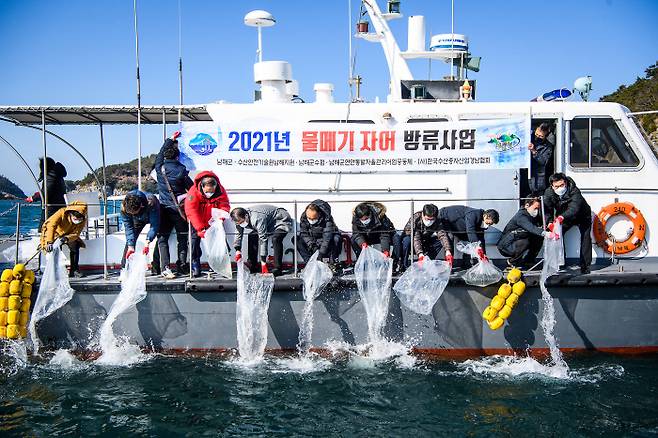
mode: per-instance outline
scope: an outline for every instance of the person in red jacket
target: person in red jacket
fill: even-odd
[[[191,265],[193,276],[197,277],[201,275],[200,264],[201,251],[200,240],[205,237],[205,232],[210,226],[210,221],[212,217],[212,208],[219,209],[230,212],[230,205],[228,196],[217,175],[211,171],[202,171],[195,177],[193,186],[188,190],[188,194],[185,203],[185,212],[188,219],[192,225],[192,265]]]

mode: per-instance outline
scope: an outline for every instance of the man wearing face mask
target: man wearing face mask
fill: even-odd
[[[284,238],[292,229],[292,219],[285,209],[266,204],[261,204],[246,208],[234,208],[231,212],[231,217],[237,226],[237,233],[234,245],[236,252],[235,258],[236,262],[242,259],[243,236],[245,229],[250,230],[248,237],[248,257],[252,272],[258,272],[258,259],[260,259],[260,272],[265,275],[269,272],[267,266],[268,242],[271,237],[274,254],[273,275],[278,276],[282,274],[283,245]]]
[[[590,272],[590,267],[592,260],[592,252],[591,229],[592,225],[591,208],[582,195],[580,191],[577,187],[573,179],[562,173],[555,173],[549,179],[550,187],[547,188],[544,194],[544,206],[548,222],[556,221],[562,224],[562,230],[564,235],[572,226],[577,226],[581,234],[580,255],[580,265],[581,273],[585,274]]]
[[[442,229],[442,222],[437,219],[439,210],[437,206],[433,204],[426,204],[421,211],[415,213],[408,221],[403,231],[403,237],[401,242],[402,268],[405,269],[409,267],[411,263],[410,256],[412,240],[411,231],[411,225],[413,220],[413,241],[414,253],[418,258],[418,262],[422,264],[425,258],[428,257],[433,260],[437,258],[442,248],[445,249],[445,259],[452,266],[454,259],[452,253],[452,245],[447,233]]]
[[[539,198],[533,198],[525,201],[524,206],[512,218],[505,227],[502,235],[497,245],[499,252],[506,257],[508,257],[508,265],[512,266],[527,267],[532,266],[543,244],[543,237],[547,235],[550,239],[556,236],[551,232],[544,231],[540,225],[541,221],[539,215],[541,207],[541,203]]]
[[[341,252],[341,234],[332,216],[330,205],[324,201],[319,199],[310,203],[300,217],[300,232],[297,247],[299,254],[306,263],[316,251],[319,251],[319,260],[328,259],[330,265],[335,264]]]
[[[191,236],[192,242],[192,275],[196,277],[201,276],[201,268],[200,264],[201,250],[200,240],[205,237],[205,232],[209,228],[213,209],[220,209],[229,212],[230,208],[229,198],[225,190],[221,184],[217,175],[211,171],[202,171],[195,177],[193,185],[189,188],[185,202],[185,213],[192,226],[192,232]]]
[[[536,128],[531,137],[531,142],[528,146],[531,156],[530,174],[529,185],[530,191],[538,196],[543,193],[548,186],[548,178],[553,172],[553,152],[554,148],[547,138],[550,132],[549,123],[543,122]]]
[[[444,230],[460,240],[470,242],[480,242],[480,247],[478,253],[478,258],[482,260],[487,260],[484,233],[489,226],[499,223],[499,215],[497,211],[493,209],[483,210],[460,205],[442,207],[439,211],[438,218],[441,222]],[[469,258],[465,254],[464,259]]]
[[[130,258],[135,251],[136,242],[141,232],[147,224],[150,225],[149,231],[146,238],[146,243],[142,253],[148,256],[150,243],[154,240],[159,230],[160,220],[160,203],[155,195],[137,190],[134,190],[127,193],[122,202],[121,209],[121,220],[124,226],[126,242],[124,253],[121,263],[123,268],[125,265],[125,261]]]
[[[59,209],[45,221],[41,229],[41,249],[47,252],[51,252],[55,242],[58,238],[62,245],[68,245],[70,252],[70,263],[69,276],[79,278],[84,276],[79,269],[79,249],[86,247],[80,236],[80,234],[86,225],[87,213],[87,204],[81,201],[74,201],[71,205]]]
[[[386,208],[383,204],[376,202],[365,202],[356,206],[353,213],[352,226],[352,247],[358,258],[362,249],[370,245],[380,243],[382,252],[386,257],[390,257],[392,239],[395,234],[395,227],[391,221],[386,215]]]

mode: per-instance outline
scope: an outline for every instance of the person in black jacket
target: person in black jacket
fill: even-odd
[[[183,207],[180,201],[184,201],[187,190],[193,185],[192,181],[185,166],[179,160],[178,138],[181,134],[177,130],[171,138],[166,139],[160,151],[156,157],[154,167],[157,177],[158,196],[160,203],[160,225],[157,244],[159,251],[161,272],[164,277],[170,279],[175,277],[169,267],[170,261],[169,240],[172,230],[176,230],[178,258],[176,264],[178,274],[185,274],[187,267],[186,263],[188,248],[188,226]]]
[[[553,156],[554,146],[549,142],[547,138],[550,132],[550,127],[548,123],[543,122],[536,128],[531,137],[531,143],[527,146],[531,153],[531,159],[529,185],[530,191],[534,196],[540,196],[548,186],[548,178],[553,172]]]
[[[45,183],[42,187],[42,192],[46,195],[48,204],[46,207],[46,218],[51,216],[61,208],[66,206],[65,196],[66,192],[66,186],[64,178],[67,176],[67,171],[63,164],[59,162],[55,162],[52,158],[46,157],[46,173]],[[43,158],[40,158],[39,162],[40,174],[38,179],[40,183],[44,181],[43,171],[44,163]],[[41,219],[43,223],[44,218]]]
[[[331,213],[331,208],[327,202],[318,199],[310,203],[300,217],[300,232],[297,244],[298,252],[306,263],[316,251],[319,251],[319,260],[328,259],[332,265],[336,262],[341,252],[341,236],[340,231],[337,227]]]
[[[380,243],[382,252],[386,257],[390,256],[391,245],[393,236],[395,233],[395,227],[386,214],[386,209],[383,204],[375,202],[366,202],[358,204],[354,210],[352,222],[352,247],[358,258],[362,249],[370,245]]]
[[[541,203],[539,198],[532,198],[525,201],[524,207],[517,211],[517,212],[507,224],[497,245],[498,250],[503,256],[508,257],[508,263],[511,267],[519,265],[523,267],[532,266],[543,244],[543,237],[548,234],[540,225],[540,217]]]
[[[556,221],[562,224],[563,236],[572,226],[577,226],[581,234],[580,257],[580,267],[583,274],[589,273],[592,260],[592,250],[591,229],[592,225],[591,208],[582,195],[572,178],[568,177],[562,173],[555,173],[549,179],[550,187],[547,188],[544,194],[544,206],[548,222]]]
[[[486,248],[484,234],[485,230],[490,226],[498,223],[499,219],[499,215],[497,211],[493,209],[483,210],[460,205],[442,207],[439,211],[438,218],[441,221],[443,229],[459,240],[470,242],[480,242],[480,248],[478,254],[479,259],[486,259]],[[464,260],[471,256],[464,255]]]
[[[401,244],[401,249],[402,267],[405,269],[409,267],[411,263],[410,255],[412,242],[413,241],[414,252],[420,262],[422,262],[427,255],[430,259],[436,259],[440,253],[441,249],[445,249],[445,259],[452,265],[454,259],[452,253],[452,245],[447,233],[443,229],[443,224],[438,218],[439,208],[433,204],[426,204],[421,211],[415,213],[409,220],[403,230]],[[411,226],[413,220],[413,238],[411,234]]]

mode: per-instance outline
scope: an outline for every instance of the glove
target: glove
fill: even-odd
[[[384,250],[386,251],[383,251],[383,254],[385,258],[389,258],[390,256],[390,252],[388,250]]]
[[[175,131],[177,132],[174,132],[171,138],[173,139],[171,140],[176,140],[177,138],[181,136],[181,132],[179,131]]]
[[[61,237],[59,240],[62,245],[67,243],[70,240],[66,237]]]
[[[235,258],[235,262],[239,262],[242,258],[242,256],[241,251],[236,251]]]
[[[445,258],[446,262],[448,262],[452,268],[453,265],[454,259],[454,257],[451,253],[447,253]]]
[[[422,268],[424,261],[425,257],[424,254],[419,254],[418,259],[418,263]]]
[[[147,243],[147,245],[144,248],[142,252],[144,255],[148,255],[149,253],[150,248]]]
[[[125,256],[126,260],[130,259],[131,256],[135,253],[135,249],[133,247],[129,247],[126,252]]]
[[[53,243],[47,243],[45,248],[46,252],[52,252],[53,250]]]
[[[560,237],[559,234],[555,233],[551,231],[551,232],[546,233],[545,237],[546,237],[549,239],[557,241]]]
[[[547,229],[552,232],[554,228],[554,222],[552,222],[548,224]]]
[[[557,219],[556,217],[555,222],[560,223],[558,224],[562,224],[564,220],[564,217],[562,216],[557,216]]]
[[[479,247],[477,250],[477,255],[479,259],[485,261],[483,260],[488,260],[484,252],[483,248]]]
[[[199,230],[201,231],[197,231],[197,236],[200,238],[205,238],[205,236],[206,230]]]
[[[361,244],[361,248],[364,249],[368,247],[368,246],[367,242],[365,242]]]
[[[264,274],[268,274],[269,272],[266,263],[261,262],[261,273]]]

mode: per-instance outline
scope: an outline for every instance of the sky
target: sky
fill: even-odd
[[[482,58],[481,71],[468,76],[477,80],[478,101],[526,101],[553,88],[570,87],[578,76],[593,76],[592,101],[617,89],[620,84],[630,84],[658,59],[658,0],[455,0],[455,32],[468,35],[471,53]],[[4,63],[0,69],[0,105],[69,105],[136,104],[135,47],[133,0],[0,0],[0,36]],[[181,45],[184,67],[184,102],[201,104],[215,101],[250,102],[255,88],[252,66],[256,59],[257,31],[243,24],[243,16],[252,9],[267,9],[278,20],[275,26],[263,30],[264,60],[285,60],[292,64],[293,77],[299,81],[302,98],[313,101],[313,83],[334,82],[336,101],[348,99],[348,42],[355,25],[348,26],[348,0],[311,1],[307,0],[181,0]],[[141,88],[143,105],[178,104],[179,0],[138,0]],[[388,72],[380,45],[353,39],[356,56],[356,74],[363,76],[363,96],[370,101],[387,99]],[[450,33],[451,0],[401,0],[404,19],[389,22],[402,50],[407,48],[407,16],[425,15],[428,34]],[[136,127],[108,127],[104,128],[108,165],[136,158]],[[0,134],[17,147],[36,173],[42,147],[40,132],[0,122]],[[95,168],[101,164],[98,127],[51,127],[79,148]],[[27,194],[36,191],[30,176],[4,144],[0,144],[0,172],[19,185]],[[84,163],[54,139],[48,140],[49,155],[67,166],[70,179],[79,179],[87,173]],[[162,127],[142,127],[143,154],[158,152],[162,139]],[[417,78],[428,78],[428,61],[410,61],[411,70]],[[433,61],[431,69],[432,80],[448,74],[448,65]],[[360,1],[352,0],[353,22],[357,19]]]

